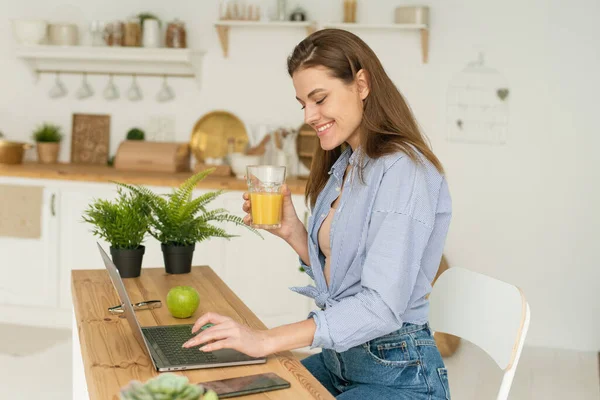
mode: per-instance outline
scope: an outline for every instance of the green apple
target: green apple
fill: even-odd
[[[212,390],[208,390],[204,395],[202,398],[202,400],[218,400],[218,398],[217,393]]]
[[[167,295],[167,306],[170,313],[177,318],[187,318],[191,317],[199,306],[200,298],[198,293],[194,288],[187,286],[177,286],[170,289]]]

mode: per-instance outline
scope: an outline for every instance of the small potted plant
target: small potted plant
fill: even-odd
[[[128,140],[143,140],[145,139],[145,135],[144,131],[138,128],[133,128],[128,131],[126,138]]]
[[[190,273],[196,243],[215,237],[219,237],[229,239],[236,236],[227,233],[222,227],[216,226],[210,223],[230,222],[236,225],[245,227],[260,236],[256,230],[244,224],[242,218],[230,214],[224,209],[207,210],[206,206],[224,192],[222,190],[209,192],[196,198],[192,198],[193,190],[200,181],[213,172],[214,167],[197,173],[189,178],[170,194],[160,195],[143,186],[136,186],[121,184],[141,199],[150,207],[152,214],[149,224],[149,233],[161,243],[166,272],[172,274]]]
[[[156,377],[150,379],[144,383],[135,380],[130,382],[127,386],[121,389],[120,394],[120,400],[160,399],[163,400],[218,400],[218,395],[212,390],[205,390],[203,386],[198,384],[191,384],[187,377],[173,374],[174,373],[163,373]]]
[[[98,199],[94,200],[84,212],[83,221],[93,225],[93,234],[109,242],[112,259],[122,278],[140,277],[143,256],[146,248],[141,244],[148,230],[150,215],[150,209],[139,196],[128,193],[119,187],[117,191],[117,198],[113,201]]]
[[[138,17],[140,21],[140,25],[143,27],[145,21],[148,20],[154,20],[158,21],[159,26],[161,23],[160,19],[154,14],[146,12],[144,12],[139,14],[138,14],[137,18]]]
[[[60,143],[62,139],[63,135],[59,126],[54,124],[44,123],[34,131],[32,137],[36,143],[38,158],[39,162],[46,164],[57,162],[60,148]]]

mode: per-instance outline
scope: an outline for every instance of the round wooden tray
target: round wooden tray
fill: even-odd
[[[195,157],[198,162],[202,162],[208,158],[215,158],[219,159],[227,156],[227,146],[229,138],[234,138],[236,152],[242,152],[246,149],[248,142],[248,135],[244,124],[238,117],[231,113],[226,111],[214,111],[206,114],[198,120],[193,129],[190,142],[190,148]]]

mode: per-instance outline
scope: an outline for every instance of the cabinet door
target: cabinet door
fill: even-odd
[[[217,238],[213,238],[196,244],[192,264],[194,266],[210,266],[217,275],[222,276],[223,272],[224,255],[226,247],[227,239]],[[207,205],[208,210],[220,208],[226,208],[222,196],[220,196]],[[202,190],[198,189],[193,191],[193,197],[195,198],[213,190]]]
[[[299,286],[308,284],[310,279],[306,274],[299,271],[299,263],[297,254],[287,243],[266,231],[260,230],[264,240],[253,233],[242,227],[234,227],[229,223],[228,231],[239,236],[226,243],[224,274],[222,278],[256,315],[269,327],[300,321],[306,318],[310,309],[312,300],[289,290],[290,286]],[[224,195],[224,207],[234,214],[242,217],[246,214],[241,210],[242,204],[242,192],[231,192]],[[305,208],[302,196],[292,196],[300,218],[304,215]]]
[[[97,241],[105,251],[109,253],[110,245],[103,240],[94,236],[92,232],[92,226],[84,222],[82,217],[89,204],[95,199],[103,199],[112,200],[116,194],[116,189],[110,185],[80,184],[61,189],[60,205],[57,211],[59,216],[60,229],[59,242],[60,275],[59,300],[60,308],[68,309],[72,308],[71,291],[71,271],[78,269],[105,269],[104,265],[96,245]]]
[[[0,202],[2,206],[0,213],[0,253],[2,257],[0,264],[0,304],[49,307],[55,307],[57,303],[57,253],[56,249],[58,228],[56,210],[59,194],[55,188],[38,186],[3,184],[0,188]]]

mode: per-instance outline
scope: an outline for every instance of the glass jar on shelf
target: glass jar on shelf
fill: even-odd
[[[90,41],[92,46],[106,46],[105,37],[105,24],[103,21],[95,20],[90,23],[89,31],[90,35]]]
[[[104,37],[105,41],[108,46],[123,46],[123,39],[124,27],[122,21],[114,21],[107,24],[104,31]]]
[[[167,25],[166,32],[166,38],[165,43],[166,47],[171,48],[187,48],[187,44],[186,31],[185,25],[183,21],[176,19]]]
[[[141,42],[142,30],[141,25],[138,18],[134,18],[136,19],[131,19],[126,22],[124,26],[124,30],[123,45],[130,47],[137,47],[141,46]]]

